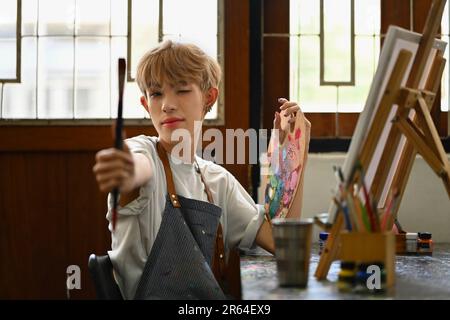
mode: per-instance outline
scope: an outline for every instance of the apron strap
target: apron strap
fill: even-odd
[[[176,193],[171,170],[167,154],[163,147],[159,141],[156,144],[158,155],[161,160],[162,161],[165,173],[166,179],[167,188],[172,205],[176,208],[181,208],[181,206]]]
[[[170,196],[170,199],[174,207],[180,208],[181,206],[177,197],[171,169],[170,166],[167,154],[162,145],[158,140],[156,146],[159,158],[160,158],[163,164],[164,169],[166,177],[167,190]],[[214,204],[212,194],[208,186],[205,181],[204,177],[196,160],[195,159],[196,171],[200,174],[201,180],[205,189],[205,193],[207,194],[208,202]]]
[[[223,287],[224,279],[226,271],[225,260],[225,253],[223,236],[223,232],[221,223],[219,222],[216,234],[215,244],[214,255],[212,263],[212,269],[213,273],[221,286]],[[167,154],[162,144],[157,141],[156,146],[159,157],[162,161],[166,177],[166,181],[168,193],[173,206],[177,208],[181,208],[181,206],[176,193],[172,173],[169,162]],[[208,186],[205,181],[204,177],[196,160],[196,169],[199,174],[200,172],[201,179],[205,189],[208,199],[210,203],[214,204],[212,194]]]
[[[208,202],[214,204],[214,200],[213,199],[212,194],[208,186],[205,181],[204,177],[201,171],[197,161],[195,159],[196,170],[200,175],[202,183],[203,183],[205,190],[206,195],[207,193]]]

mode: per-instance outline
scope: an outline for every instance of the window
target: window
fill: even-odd
[[[358,112],[362,111],[377,65],[380,48],[380,0],[367,0],[363,1],[345,0],[338,1],[330,0],[290,0],[290,96],[292,100],[300,101],[304,112],[341,112]]]
[[[117,58],[128,56],[129,76],[125,89],[124,104],[124,118],[143,120],[146,116],[143,109],[139,104],[140,93],[137,84],[133,82],[137,61],[144,52],[166,38],[196,43],[221,62],[220,26],[218,16],[221,1],[201,0],[189,1],[173,0],[3,0],[0,16],[0,47],[2,51],[2,60],[0,64],[0,118],[19,120],[67,120],[106,119],[115,118],[117,106]],[[219,102],[207,116],[207,119],[220,120],[223,115],[222,106],[223,92]],[[20,66],[19,83],[10,83],[9,78],[14,79],[14,65]],[[17,38],[15,25],[21,25],[21,34]],[[21,4],[21,24],[17,12],[18,4]],[[184,14],[185,20],[180,20],[180,9]],[[22,48],[16,46],[18,42]]]
[[[417,32],[422,33],[432,1],[350,0],[335,1],[329,0],[269,0],[264,2],[264,13],[272,9],[273,14],[264,14],[264,76],[263,81],[264,127],[270,127],[274,111],[276,96],[287,96],[299,102],[306,115],[313,123],[311,134],[312,138],[348,138],[352,136],[359,116],[359,112],[363,109],[376,67],[384,36],[390,24]],[[448,137],[450,117],[448,112],[450,101],[449,89],[450,81],[450,71],[447,65],[444,73],[440,98],[436,100],[432,115],[440,135]],[[442,36],[445,41],[449,41],[449,8],[448,3],[442,21]],[[282,18],[290,14],[289,24],[285,23]],[[446,59],[449,53],[447,47]]]

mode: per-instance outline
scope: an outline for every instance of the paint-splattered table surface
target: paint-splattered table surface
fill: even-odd
[[[319,300],[326,299],[450,299],[450,244],[435,244],[433,256],[396,256],[396,282],[395,289],[390,292],[382,294],[367,294],[345,293],[339,292],[336,285],[340,267],[339,262],[334,262],[331,267],[326,281],[317,281],[314,276],[319,259],[317,246],[313,248],[310,263],[309,279],[307,288],[285,288],[279,287],[277,278],[275,258],[261,250],[246,254],[241,257],[241,274],[243,299],[248,300],[271,299],[277,300],[298,299],[315,299]]]

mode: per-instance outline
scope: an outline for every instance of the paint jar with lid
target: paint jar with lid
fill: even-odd
[[[432,234],[428,232],[419,232],[418,235],[418,245],[417,251],[421,254],[427,254],[431,255],[433,250],[433,247]]]
[[[329,233],[327,232],[320,232],[319,237],[319,253],[318,253],[320,256],[325,248],[327,239],[328,239]]]
[[[418,233],[406,233],[406,253],[413,254],[417,253],[418,235]]]
[[[353,290],[355,283],[355,278],[356,274],[355,263],[350,261],[341,261],[341,269],[338,275],[338,279],[337,286],[340,292],[349,292]]]
[[[406,253],[406,233],[400,233],[395,235],[396,237],[396,253],[398,254],[402,254]]]

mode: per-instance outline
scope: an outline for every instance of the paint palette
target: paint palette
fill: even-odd
[[[290,118],[284,116],[285,111],[281,111],[281,129],[273,131],[268,147],[267,158],[262,163],[263,170],[264,202],[265,209],[271,219],[281,217],[300,218],[302,204],[304,169],[306,164],[309,145],[311,124],[300,110],[296,114],[296,122],[289,125],[288,120]]]

